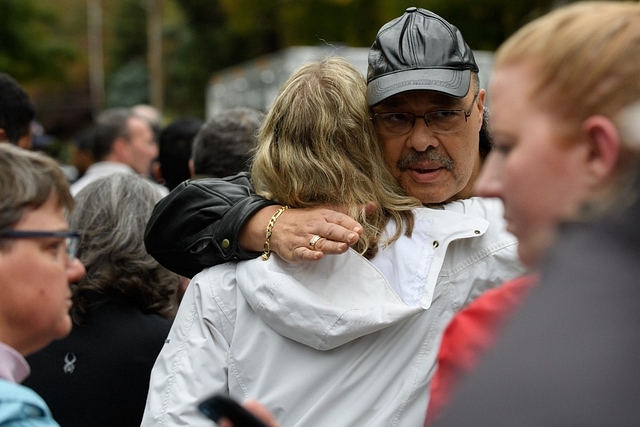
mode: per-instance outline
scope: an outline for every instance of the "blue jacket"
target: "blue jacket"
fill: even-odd
[[[32,390],[19,384],[16,384],[0,379],[0,426],[5,427],[37,427],[52,426],[59,427],[52,417],[51,412],[42,398]]]

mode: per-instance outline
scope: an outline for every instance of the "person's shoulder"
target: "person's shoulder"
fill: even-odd
[[[237,262],[228,262],[211,267],[206,268],[192,278],[189,287],[193,287],[197,290],[197,294],[206,301],[212,299],[218,301],[221,299],[232,301],[235,297],[237,286],[236,275],[238,264],[260,261],[260,259],[254,259],[245,261]]]
[[[504,223],[503,215],[504,213],[504,206],[501,200],[497,198],[473,197],[465,199],[459,199],[448,203],[444,206],[444,210],[456,212],[479,217],[486,219],[491,222],[496,222]]]
[[[640,265],[637,261],[640,256],[640,242],[637,235],[637,231],[630,227],[621,227],[619,221],[611,218],[600,222],[583,224],[577,223],[564,225],[558,235],[555,244],[551,249],[543,264],[543,283],[549,283],[567,282],[575,283],[581,280],[590,283],[615,282],[615,285],[630,284],[634,286],[640,273]]]
[[[43,399],[33,390],[20,384],[13,383],[5,380],[0,379],[0,421],[5,420],[7,408],[19,406],[27,406],[33,408],[34,411],[38,411],[40,416],[46,415],[47,407]]]

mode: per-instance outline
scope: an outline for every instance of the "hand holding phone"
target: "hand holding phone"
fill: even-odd
[[[222,395],[214,395],[201,402],[198,406],[199,410],[206,416],[217,423],[223,417],[228,419],[233,423],[234,427],[269,427],[262,421],[248,411],[237,402],[229,397]]]

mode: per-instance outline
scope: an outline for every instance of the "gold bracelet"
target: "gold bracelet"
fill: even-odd
[[[269,259],[271,251],[270,250],[270,238],[272,234],[272,230],[278,218],[285,210],[289,208],[288,205],[283,206],[274,213],[269,221],[266,229],[264,246],[264,250],[261,258],[265,261]]]

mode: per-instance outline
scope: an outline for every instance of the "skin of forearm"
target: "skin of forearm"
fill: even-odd
[[[254,252],[259,252],[263,251],[265,239],[265,234],[267,226],[271,217],[281,206],[279,205],[275,205],[271,206],[268,206],[260,210],[248,220],[242,228],[240,233],[239,240],[240,245],[244,250]]]

